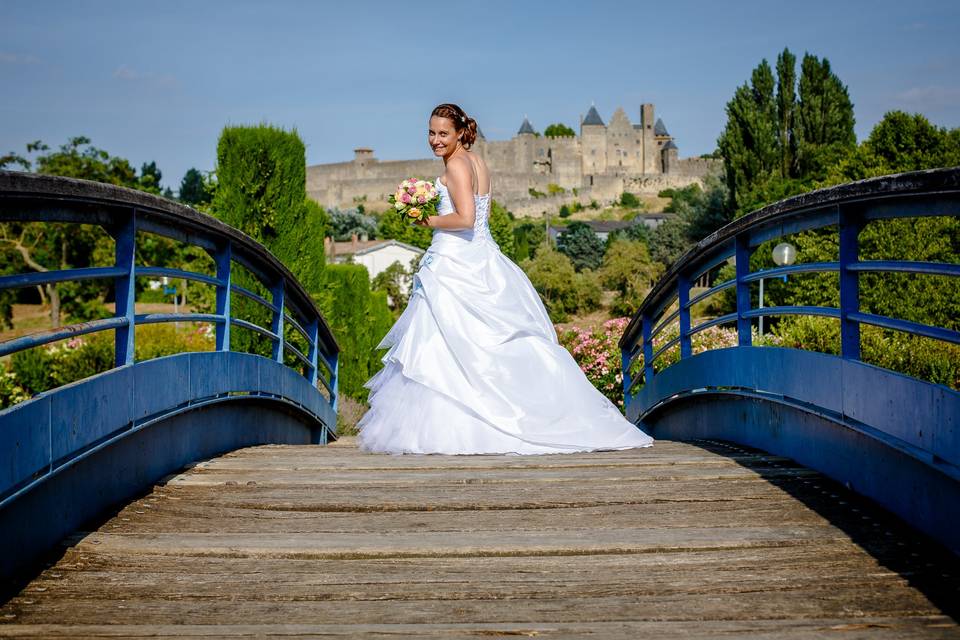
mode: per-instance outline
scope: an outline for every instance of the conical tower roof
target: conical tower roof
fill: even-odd
[[[673,141],[674,140],[670,140],[664,145],[662,149],[665,150],[671,150],[678,149],[678,148]]]
[[[525,117],[521,126],[517,134],[535,134],[535,131],[528,119]]]
[[[663,119],[658,118],[655,123],[654,130],[655,135],[660,136],[670,136],[665,125],[662,120]]]
[[[604,123],[601,118],[595,107],[592,104],[587,114],[582,123],[584,125],[597,125],[604,126]]]

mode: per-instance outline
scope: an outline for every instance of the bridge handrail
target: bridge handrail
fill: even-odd
[[[858,234],[867,222],[880,219],[931,216],[960,215],[960,168],[948,168],[878,177],[819,190],[774,203],[734,221],[699,242],[676,261],[651,290],[627,326],[620,340],[625,405],[640,382],[654,379],[654,360],[671,346],[679,343],[681,360],[692,356],[691,335],[713,325],[737,322],[738,346],[751,346],[751,318],[789,314],[826,316],[840,318],[841,359],[860,360],[860,324],[869,324],[960,344],[960,332],[859,311],[859,273],[870,271],[960,276],[960,265],[913,261],[859,260]],[[840,275],[840,307],[779,306],[752,308],[748,283],[765,278],[808,272],[834,272]],[[752,251],[762,243],[790,234],[835,225],[839,226],[839,260],[835,262],[807,263],[750,272],[749,260]],[[698,302],[726,288],[736,288],[736,312],[691,326],[690,309]],[[731,258],[736,260],[736,276],[690,299],[690,288],[695,279]],[[679,318],[679,336],[654,351],[654,337]],[[642,356],[644,366],[642,376],[631,377],[632,365]],[[676,301],[677,309],[660,320],[660,315]]]
[[[312,298],[286,266],[255,240],[221,221],[179,203],[144,192],[91,181],[0,170],[0,222],[63,222],[100,225],[116,242],[114,266],[30,272],[0,277],[0,290],[54,282],[112,278],[116,284],[116,303],[114,317],[51,329],[0,343],[0,355],[6,355],[73,336],[114,329],[117,368],[134,362],[135,325],[191,321],[215,323],[217,351],[230,352],[230,326],[240,326],[266,335],[273,343],[273,359],[282,365],[287,351],[305,366],[311,386],[321,383],[330,395],[330,406],[336,411],[338,346],[332,332]],[[164,276],[183,278],[217,287],[216,313],[135,314],[135,277]],[[137,265],[135,260],[136,232],[144,231],[203,248],[213,257],[217,267],[217,276],[159,266]],[[239,294],[267,308],[274,318],[268,329],[232,316],[231,294]],[[232,282],[232,262],[238,262],[271,291],[272,301]],[[305,338],[310,353],[303,353],[285,339],[284,327],[287,322]]]

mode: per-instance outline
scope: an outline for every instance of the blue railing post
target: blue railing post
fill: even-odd
[[[859,273],[848,267],[859,262],[859,252],[858,239],[863,223],[857,211],[847,207],[839,207],[838,213],[839,225],[839,273],[841,356],[846,359],[860,360],[860,327],[859,322],[850,318],[850,314],[859,313]]]
[[[735,246],[736,296],[738,340],[739,346],[752,346],[751,319],[745,315],[751,309],[750,284],[744,280],[750,274],[750,258],[749,233],[741,233],[736,236]]]
[[[319,372],[319,320],[315,318],[308,323],[307,332],[309,335],[309,347],[308,356],[311,366],[311,370],[309,380],[312,386],[316,387],[318,382]]]
[[[337,354],[334,354],[332,359],[326,359],[330,367],[331,375],[329,383],[331,395],[331,404],[334,414],[336,414],[338,409],[338,397],[339,359]]]
[[[277,362],[282,364],[284,360],[284,347],[285,343],[284,330],[285,285],[285,281],[281,278],[273,287],[272,296],[272,301],[276,308],[274,312],[271,327],[272,332],[279,337],[274,340],[273,349],[273,359]]]
[[[232,253],[232,245],[228,240],[216,250],[215,259],[219,283],[217,287],[217,301],[216,312],[222,319],[216,326],[216,350],[221,351],[230,351],[231,317],[231,301],[232,273],[231,269]]]
[[[623,401],[624,405],[624,411],[628,410],[630,397],[629,391],[632,386],[632,378],[630,374],[631,359],[636,351],[636,346],[633,350],[627,349],[621,349],[621,365],[622,387],[624,391]]]
[[[654,375],[653,356],[652,330],[653,318],[647,313],[642,314],[642,342],[644,365],[644,384],[651,384]]]
[[[115,266],[124,270],[124,274],[115,279],[115,317],[124,317],[127,324],[115,330],[115,363],[117,367],[133,364],[135,355],[135,260],[136,238],[136,210],[132,209],[126,220],[117,228],[112,231],[115,242]]]
[[[679,273],[677,278],[679,328],[680,359],[689,358],[692,354],[692,348],[690,332],[691,325],[689,303],[690,280],[685,274]]]

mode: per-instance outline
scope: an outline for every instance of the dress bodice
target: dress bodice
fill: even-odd
[[[459,230],[448,230],[438,229],[434,231],[466,237],[472,240],[492,239],[489,229],[488,220],[490,207],[491,193],[480,195],[474,194],[475,212],[474,230],[465,229]],[[447,188],[437,177],[436,184],[440,197],[440,201],[438,205],[438,215],[446,215],[451,213],[455,210],[453,204],[452,199]]]

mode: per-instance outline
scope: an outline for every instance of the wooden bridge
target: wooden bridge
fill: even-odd
[[[861,325],[959,344],[960,331],[879,315],[859,306],[859,274],[960,277],[960,264],[860,259],[857,239],[864,226],[887,219],[960,215],[960,168],[868,180],[794,198],[746,216],[702,241],[672,267],[640,307],[621,339],[626,417],[658,439],[653,449],[549,456],[389,456],[364,454],[335,436],[340,347],[311,297],[284,265],[246,235],[192,209],[147,194],[76,180],[0,172],[0,222],[7,224],[97,224],[115,239],[115,265],[0,275],[0,291],[67,281],[108,280],[116,301],[114,316],[0,342],[0,356],[95,332],[114,333],[115,368],[46,392],[0,412],[0,637],[385,637],[714,638],[960,638],[960,392],[862,362]],[[752,345],[752,322],[774,315],[816,315],[840,322],[839,355]],[[210,314],[137,314],[137,277],[179,277],[216,288],[216,307]],[[216,350],[135,361],[136,326],[181,320],[214,325]],[[837,273],[839,307],[754,305],[753,287],[767,278],[806,273]],[[751,254],[788,234],[838,228],[838,259],[751,270]],[[155,234],[202,248],[215,264],[206,274],[135,262],[140,233]],[[737,326],[738,346],[695,353],[693,335],[720,324]],[[692,318],[693,305],[728,289],[736,294],[736,311],[713,319]],[[736,276],[693,296],[690,283],[733,260]],[[268,345],[258,354],[234,351],[233,329],[259,334]],[[237,299],[259,305],[256,317],[237,317]],[[664,364],[671,349],[679,350],[679,362]]]
[[[0,637],[360,637],[475,638],[479,637],[608,638],[960,638],[955,616],[960,596],[960,562],[901,523],[835,483],[788,460],[718,442],[662,443],[644,450],[545,456],[390,456],[362,454],[348,441],[323,447],[270,445],[237,450],[171,476],[92,530],[71,536],[57,558],[0,609]]]

